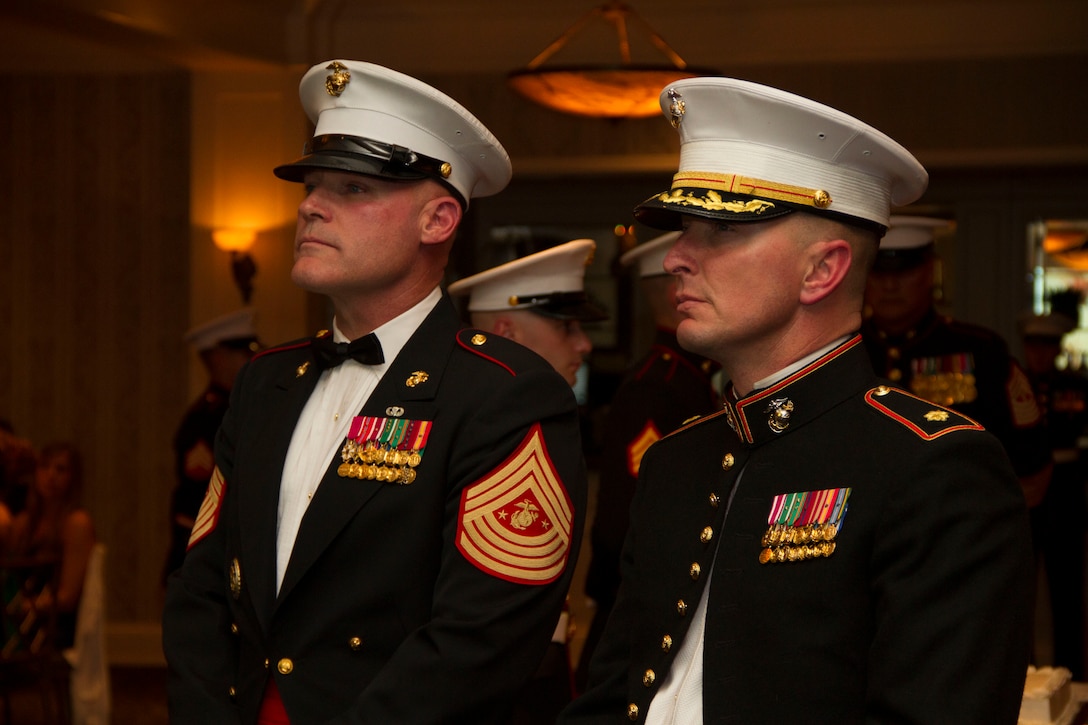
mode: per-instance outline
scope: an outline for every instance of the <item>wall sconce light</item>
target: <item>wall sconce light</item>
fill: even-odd
[[[248,252],[256,240],[256,231],[252,229],[231,228],[213,230],[212,235],[213,241],[216,247],[230,253],[232,275],[245,304],[249,303],[253,289],[252,280],[257,271],[255,262]]]
[[[718,75],[714,70],[688,68],[684,60],[641,18],[625,4],[616,0],[611,0],[586,14],[532,60],[526,68],[509,74],[506,81],[517,92],[539,104],[564,113],[593,117],[622,118],[652,117],[660,114],[659,95],[664,87],[678,80],[697,76]],[[590,21],[598,18],[612,24],[616,32],[622,64],[617,66],[578,65],[547,68],[540,67]],[[627,20],[636,21],[649,36],[654,47],[668,58],[672,65],[632,65]]]

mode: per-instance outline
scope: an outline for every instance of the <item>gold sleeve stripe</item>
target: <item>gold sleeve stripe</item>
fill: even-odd
[[[187,546],[187,550],[211,533],[216,527],[218,520],[226,484],[219,468],[215,467],[210,480]]]
[[[627,446],[627,459],[628,473],[633,477],[637,478],[642,458],[651,445],[661,438],[661,435],[651,419],[643,429]]]

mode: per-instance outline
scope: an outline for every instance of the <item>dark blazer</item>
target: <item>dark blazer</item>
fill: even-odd
[[[169,582],[164,620],[164,645],[170,668],[170,719],[176,723],[254,723],[268,680],[273,677],[293,725],[312,723],[484,723],[502,720],[518,687],[532,675],[543,657],[566,595],[582,532],[586,489],[575,398],[566,382],[535,354],[497,336],[462,330],[453,306],[445,296],[395,358],[360,414],[434,423],[410,485],[339,476],[340,455],[332,460],[302,521],[279,594],[275,590],[277,509],[282,467],[296,422],[320,375],[308,339],[257,355],[238,377],[215,450],[224,490],[213,529],[191,547],[182,568]],[[516,532],[507,525],[514,507],[528,499],[538,508],[529,530]],[[479,532],[489,526],[496,535],[480,544]],[[484,490],[499,498],[481,505]],[[488,552],[496,536],[508,543]]]
[[[618,601],[591,667],[589,691],[565,712],[562,723],[642,722],[682,645],[707,581],[712,580],[706,612],[702,693],[705,723],[998,723],[1015,724],[1029,655],[1032,567],[1025,505],[1016,479],[998,441],[971,420],[876,380],[858,336],[781,382],[741,400],[729,399],[723,412],[700,419],[654,445],[643,459],[631,528],[623,553],[623,580]],[[837,532],[806,540],[800,515],[785,534],[766,539],[776,498],[783,494],[850,489]]]
[[[585,592],[596,604],[578,665],[577,684],[583,688],[588,663],[613,605],[620,581],[620,554],[629,523],[629,512],[635,492],[641,457],[652,443],[676,429],[694,416],[710,413],[719,407],[719,397],[713,387],[711,376],[718,366],[710,361],[680,348],[673,330],[658,329],[651,349],[628,370],[610,403],[603,427],[598,493],[591,533],[592,556],[586,575]]]

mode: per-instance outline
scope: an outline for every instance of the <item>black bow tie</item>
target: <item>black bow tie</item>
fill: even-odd
[[[344,342],[335,342],[331,335],[319,338],[315,338],[311,341],[318,364],[323,368],[334,368],[350,358],[354,359],[363,364],[370,365],[380,364],[384,362],[384,356],[379,342],[374,332],[348,343]]]

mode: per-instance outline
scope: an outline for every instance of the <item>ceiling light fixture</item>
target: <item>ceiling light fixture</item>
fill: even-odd
[[[679,79],[718,74],[714,71],[691,68],[647,23],[625,4],[616,0],[611,0],[587,13],[532,60],[524,69],[510,73],[507,79],[511,87],[534,102],[564,113],[593,117],[616,118],[643,118],[660,114],[659,95],[663,87]],[[621,65],[597,65],[540,67],[587,24],[596,18],[613,24],[618,40]],[[637,22],[648,34],[653,45],[670,60],[671,65],[650,65],[632,64],[627,24],[629,20]]]

